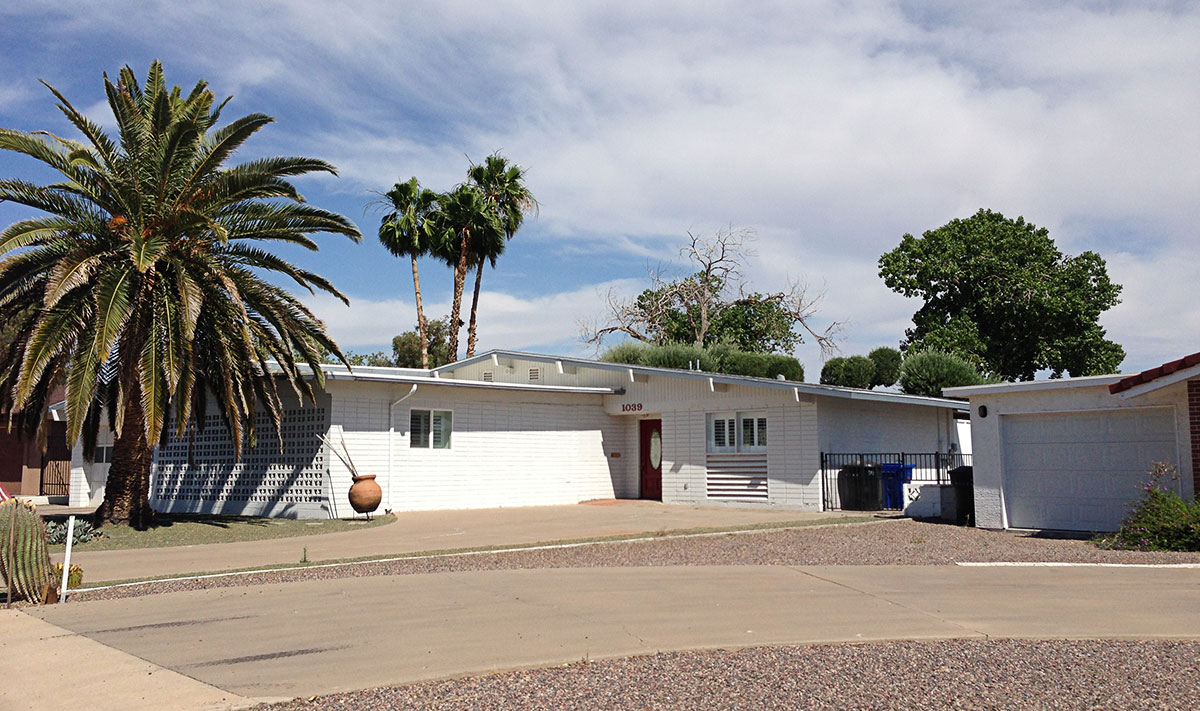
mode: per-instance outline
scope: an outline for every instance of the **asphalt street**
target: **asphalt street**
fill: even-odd
[[[419,680],[668,650],[894,639],[1013,637],[1046,638],[1200,638],[1200,570],[1172,568],[890,566],[715,566],[685,567],[509,570],[339,579],[195,591],[29,609],[22,617],[43,625],[38,634],[56,642],[45,654],[70,654],[70,645],[98,646],[156,668],[155,687],[166,693],[175,686],[204,686],[189,708],[224,708],[254,699],[304,696]],[[19,685],[0,691],[0,709],[17,700],[55,702]],[[52,663],[32,645],[19,662],[34,671]],[[75,682],[72,698],[93,698],[88,689]]]

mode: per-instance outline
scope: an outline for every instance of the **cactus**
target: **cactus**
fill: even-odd
[[[73,564],[70,567],[67,580],[67,589],[72,590],[81,586],[83,581],[83,571],[80,566]],[[61,584],[63,569],[63,563],[55,563],[53,571],[54,580]]]
[[[7,583],[11,581],[14,599],[23,599],[36,604],[44,604],[58,601],[57,582],[53,580],[53,570],[49,558],[45,526],[34,505],[17,499],[11,499],[0,504],[0,572]]]

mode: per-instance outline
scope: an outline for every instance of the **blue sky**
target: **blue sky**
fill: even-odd
[[[877,277],[877,258],[909,232],[918,233],[986,207],[1045,226],[1067,254],[1093,249],[1107,259],[1111,277],[1125,285],[1124,302],[1101,320],[1129,354],[1123,369],[1139,370],[1200,349],[1198,231],[1200,220],[1200,10],[1193,3],[889,3],[885,2],[673,3],[329,3],[297,2],[32,2],[0,9],[0,127],[69,132],[38,78],[47,80],[98,121],[106,121],[101,76],[129,63],[140,76],[154,57],[164,61],[170,82],[190,86],[202,76],[219,96],[233,95],[226,117],[261,111],[277,118],[237,156],[300,154],[331,160],[341,177],[307,177],[299,183],[309,201],[352,217],[367,236],[360,246],[329,237],[318,254],[288,255],[328,276],[351,297],[351,308],[320,298],[309,299],[341,345],[357,351],[387,349],[391,337],[415,323],[410,268],[377,246],[373,193],[414,175],[438,190],[462,180],[469,161],[498,150],[529,169],[528,184],[542,205],[484,281],[480,346],[584,355],[594,352],[578,340],[578,322],[603,316],[603,293],[630,294],[646,286],[647,268],[675,260],[686,233],[747,226],[759,236],[746,275],[757,290],[779,289],[795,278],[823,296],[816,322],[845,321],[840,347],[847,355],[899,342],[918,303],[889,292]],[[430,315],[449,312],[450,270],[423,263],[422,280]],[[26,160],[3,153],[0,175],[40,178]],[[821,353],[809,344],[797,351],[812,380],[820,373]],[[23,214],[0,204],[0,224]]]

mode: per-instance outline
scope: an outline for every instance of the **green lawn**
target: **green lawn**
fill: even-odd
[[[138,531],[126,526],[106,526],[102,528],[104,537],[73,546],[73,551],[94,551],[182,546],[283,538],[324,534],[364,529],[394,523],[397,518],[392,514],[374,516],[371,520],[307,519],[286,519],[207,515],[159,514],[157,525],[144,531]],[[63,545],[50,546],[51,552],[64,550]]]

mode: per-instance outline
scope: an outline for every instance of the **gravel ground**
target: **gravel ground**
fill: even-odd
[[[862,709],[866,710],[1019,709],[1073,710],[1126,709],[1197,709],[1200,705],[1200,642],[956,640],[948,641],[778,647],[670,653],[374,689],[255,707],[259,711],[345,711],[387,709],[477,710],[482,711],[549,709],[654,709],[664,711],[688,709]]]
[[[281,583],[302,580],[476,570],[584,567],[702,565],[934,565],[988,561],[1034,561],[1112,563],[1200,563],[1200,553],[1168,553],[1101,550],[1087,541],[1043,538],[907,520],[898,520],[864,525],[809,527],[778,531],[601,544],[577,547],[360,564],[325,568],[293,569],[259,574],[157,583],[74,594],[71,599],[79,601],[117,598],[184,590]]]

